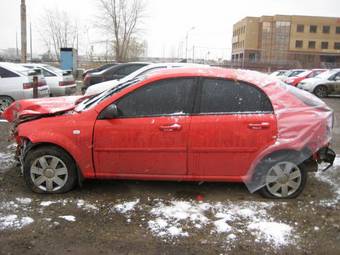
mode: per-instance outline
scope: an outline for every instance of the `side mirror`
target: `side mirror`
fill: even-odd
[[[116,105],[114,104],[112,104],[107,107],[99,114],[98,119],[102,120],[109,119],[113,119],[119,116],[118,109]]]

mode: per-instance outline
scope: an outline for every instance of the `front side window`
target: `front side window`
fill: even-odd
[[[202,89],[199,112],[204,114],[219,113],[245,113],[272,112],[273,110],[271,103],[267,96],[259,89],[254,86],[247,84],[247,83],[221,79],[205,79],[202,85]]]
[[[0,77],[3,78],[7,78],[18,77],[20,76],[4,68],[0,67]]]
[[[170,79],[158,81],[144,86],[118,100],[116,104],[119,111],[119,115],[122,117],[141,117],[150,116],[173,115],[181,115],[189,113],[192,109],[193,99],[192,91],[195,79],[191,78],[176,78],[174,79]]]

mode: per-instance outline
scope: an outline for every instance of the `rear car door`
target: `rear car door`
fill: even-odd
[[[195,113],[192,117],[190,131],[188,160],[189,166],[189,175],[198,176],[203,176],[210,179],[219,180],[219,176],[227,177],[231,180],[238,180],[247,173],[250,165],[258,153],[271,144],[275,142],[277,130],[276,125],[276,119],[274,115],[272,106],[270,101],[263,91],[250,84],[229,80],[221,79],[207,78],[201,80],[200,92],[197,101]]]
[[[127,177],[136,175],[159,176],[182,176],[187,174],[187,148],[190,119],[189,113],[191,112],[193,104],[193,92],[195,79],[189,78],[178,78],[158,81],[145,85],[122,97],[115,102],[119,112],[119,117],[112,119],[96,121],[94,133],[94,159],[97,176],[123,176]]]

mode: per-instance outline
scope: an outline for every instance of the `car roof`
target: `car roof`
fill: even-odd
[[[29,69],[18,63],[2,62],[0,62],[0,66],[4,67],[5,68],[11,69],[11,70],[20,72],[23,71],[29,71]]]

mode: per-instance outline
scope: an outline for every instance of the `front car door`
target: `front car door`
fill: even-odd
[[[138,175],[144,175],[146,179],[159,178],[170,176],[183,176],[187,174],[187,150],[188,136],[190,124],[190,118],[189,114],[192,109],[193,103],[193,99],[192,92],[194,88],[195,79],[189,78],[177,78],[157,81],[143,86],[123,96],[115,102],[119,112],[119,116],[115,119],[99,120],[96,121],[94,133],[94,161],[97,176],[118,177],[132,177]]]
[[[189,144],[189,176],[202,176],[206,179],[219,180],[240,181],[242,176],[246,175],[251,163],[259,152],[264,148],[275,142],[275,138],[277,130],[276,125],[276,120],[270,100],[267,97],[261,90],[247,83],[221,79],[208,78],[202,79],[197,107],[191,121]]]

